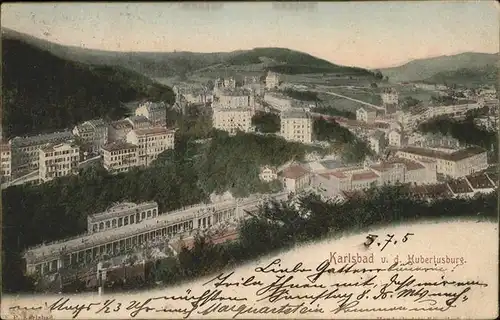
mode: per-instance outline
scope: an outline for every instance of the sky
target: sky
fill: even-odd
[[[368,68],[380,68],[399,65],[415,59],[472,51],[493,53],[499,51],[499,7],[495,1],[478,1],[358,2],[294,2],[287,6],[271,2],[250,3],[220,2],[188,4],[184,3],[23,3],[4,3],[1,7],[1,26],[57,43],[111,51],[174,51],[215,52],[229,51],[259,47],[284,47],[305,52],[338,64]]]

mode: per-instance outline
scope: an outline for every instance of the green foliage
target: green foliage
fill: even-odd
[[[280,131],[280,117],[274,113],[258,112],[252,117],[252,126],[255,126],[257,131],[263,133],[274,133]]]
[[[455,98],[451,96],[445,95],[447,96],[433,96],[431,97],[431,101],[434,105],[439,106],[453,105],[457,104],[458,100]]]
[[[422,105],[422,101],[421,101],[410,96],[408,96],[403,99],[402,100],[400,104],[401,108],[403,111],[407,112],[413,108],[418,107]]]
[[[299,143],[288,142],[280,137],[268,135],[264,136],[252,134],[239,133],[234,136],[220,135],[213,137],[211,142],[205,153],[205,157],[200,157],[196,167],[198,168],[200,183],[207,192],[215,192],[220,193],[229,190],[235,194],[241,196],[257,192],[262,188],[259,178],[260,167],[265,165],[278,166],[282,165],[291,159],[302,160],[308,150],[306,146]]]
[[[354,119],[356,118],[356,114],[350,111],[346,110],[340,110],[333,107],[323,106],[319,106],[312,108],[311,112],[332,116],[336,116],[343,117],[349,119]]]
[[[476,145],[484,148],[489,151],[489,158],[490,162],[496,162],[498,158],[498,133],[485,130],[477,126],[474,122],[474,117],[481,112],[480,110],[469,113],[465,120],[460,120],[452,119],[445,117],[439,117],[419,125],[419,130],[425,133],[438,133],[451,136],[459,141],[468,145]]]
[[[347,129],[341,126],[336,121],[326,121],[324,118],[314,119],[314,133],[317,140],[322,141],[326,141],[342,147],[342,159],[345,164],[362,163],[367,156],[372,156],[372,152],[366,142],[358,138]]]
[[[288,96],[294,99],[302,101],[312,101],[310,102],[317,101],[321,101],[318,97],[318,93],[317,92],[309,91],[299,91],[292,89],[288,88],[284,90],[283,89],[283,93]]]
[[[124,116],[128,112],[122,103],[145,98],[153,100],[163,100],[169,103],[173,103],[174,97],[172,90],[134,72],[119,67],[93,66],[65,60],[18,40],[2,39],[3,94],[3,126],[5,136],[20,135],[64,129],[82,121],[98,118],[116,119]]]

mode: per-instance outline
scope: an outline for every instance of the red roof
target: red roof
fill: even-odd
[[[370,180],[375,179],[379,177],[375,172],[371,171],[365,171],[367,172],[358,173],[354,173],[352,176],[352,181],[366,180]]]
[[[411,160],[398,157],[394,157],[387,160],[388,163],[400,163],[404,164],[409,171],[423,169],[425,168],[425,166],[417,162]]]
[[[290,179],[296,179],[301,177],[309,173],[306,169],[299,165],[293,165],[283,170],[282,175],[284,177]]]

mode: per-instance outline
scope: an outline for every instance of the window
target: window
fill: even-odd
[[[106,222],[106,228],[110,228],[111,224],[109,220],[107,221]]]

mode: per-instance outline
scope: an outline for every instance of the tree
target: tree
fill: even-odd
[[[410,96],[406,97],[402,100],[400,105],[402,110],[407,111],[411,110],[413,108],[422,106],[422,101],[421,101]]]

